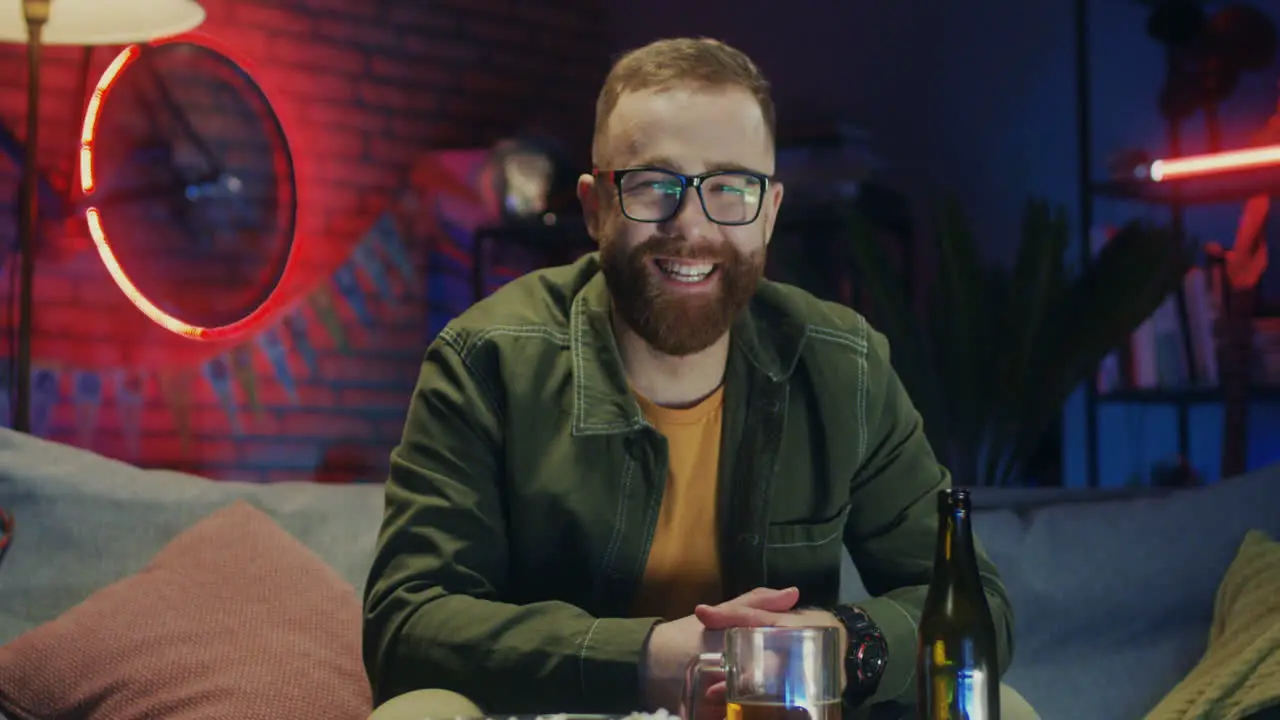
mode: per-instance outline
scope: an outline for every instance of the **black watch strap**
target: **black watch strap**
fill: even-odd
[[[888,662],[888,650],[887,643],[879,628],[861,608],[851,604],[841,604],[830,610],[843,626],[847,635],[847,649],[845,660],[846,687],[843,700],[850,706],[859,706],[875,694]]]

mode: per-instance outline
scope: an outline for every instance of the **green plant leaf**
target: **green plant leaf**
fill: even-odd
[[[904,277],[861,214],[850,211],[847,226],[859,279],[871,301],[870,316],[894,346],[893,364],[926,423],[926,431],[935,450],[961,483],[1007,484],[1023,471],[1072,392],[1083,382],[1091,382],[1098,363],[1132,334],[1181,283],[1189,263],[1181,239],[1168,229],[1130,222],[1074,277],[1068,279],[1065,258],[1072,237],[1065,211],[1038,199],[1026,204],[1017,253],[1010,269],[983,266],[977,244],[958,204],[951,200],[941,209],[931,247],[939,274],[927,293],[922,318],[905,292]]]
[[[994,311],[990,273],[983,265],[978,247],[962,207],[953,199],[948,199],[942,207],[934,236],[934,249],[938,266],[938,279],[930,294],[931,337],[937,371],[945,390],[943,394],[950,437],[954,445],[948,453],[954,462],[964,466],[951,468],[965,482],[979,482],[976,447],[982,445],[990,428],[990,404],[986,396],[996,368],[993,361],[1000,347],[991,316]]]
[[[925,421],[926,431],[932,438],[943,435],[945,426],[940,406],[941,390],[931,364],[926,344],[927,339],[911,299],[906,292],[905,275],[891,258],[870,222],[855,208],[849,207],[843,215],[846,236],[850,243],[858,284],[870,300],[870,307],[861,309],[872,318],[875,326],[890,342],[893,367],[910,394],[917,409]]]
[[[1046,338],[1039,392],[1025,398],[1018,411],[1026,424],[1015,444],[1015,456],[1024,461],[1033,453],[1040,438],[1032,436],[1035,429],[1043,430],[1058,414],[1068,398],[1082,382],[1093,382],[1095,369],[1107,354],[1124,344],[1139,325],[1153,314],[1163,301],[1180,288],[1190,263],[1180,236],[1169,229],[1132,222],[1120,229],[1068,287],[1059,305],[1051,316],[1058,332]]]
[[[975,374],[982,371],[974,361],[982,356],[982,337],[981,327],[990,321],[985,317],[988,304],[986,277],[974,239],[963,210],[957,201],[949,199],[943,208],[939,231],[935,234],[939,268],[938,288],[940,292],[937,309],[947,321],[940,328],[941,349],[949,359],[958,361],[957,374],[973,381],[980,380]],[[959,402],[961,406],[972,407],[969,403]]]
[[[993,424],[983,476],[988,482],[995,483],[1010,460],[1010,444],[1021,431],[1023,419],[1016,410],[1022,399],[1034,394],[1037,390],[1044,345],[1043,336],[1054,331],[1049,324],[1051,310],[1061,301],[1063,289],[1064,255],[1069,242],[1069,232],[1064,211],[1054,212],[1046,201],[1028,200],[1024,214],[1020,241],[999,321],[1002,351],[996,360],[997,372],[992,385]]]

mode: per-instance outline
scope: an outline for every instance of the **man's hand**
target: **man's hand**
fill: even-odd
[[[730,604],[726,603],[714,606],[702,605],[695,608],[695,616],[708,631],[722,631],[731,627],[746,626],[807,627],[835,627],[840,629],[841,673],[841,689],[845,684],[843,657],[847,651],[848,640],[843,625],[832,613],[817,609],[777,611],[771,609]]]
[[[695,610],[695,616],[707,630],[724,630],[732,627],[749,626],[806,627],[843,627],[833,614],[824,610],[814,609],[777,611],[770,608],[756,607],[730,603],[724,603],[716,606],[700,605]]]
[[[720,652],[723,648],[723,629],[732,625],[713,627],[707,625],[695,614],[674,621],[661,623],[654,627],[646,646],[643,670],[643,694],[647,710],[665,709],[676,713],[681,703],[685,670],[690,660],[701,653]],[[779,590],[764,588],[758,588],[736,598],[714,606],[699,606],[699,612],[705,609],[724,614],[717,617],[741,619],[751,612],[750,618],[771,618],[788,613],[799,599],[798,589],[794,588]],[[754,624],[750,622],[735,622],[734,625]]]

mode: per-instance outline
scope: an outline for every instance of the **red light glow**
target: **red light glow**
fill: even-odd
[[[102,212],[98,207],[90,206],[84,211],[89,234],[108,273],[126,297],[148,318],[163,328],[186,338],[204,341],[225,341],[244,334],[260,324],[281,305],[281,291],[278,285],[258,307],[241,319],[219,327],[203,327],[191,324],[164,311],[145,295],[128,275],[117,258],[102,221]],[[120,52],[99,79],[88,103],[82,125],[79,164],[81,190],[88,199],[96,189],[94,162],[101,108],[111,89],[125,70],[142,53],[139,45],[131,45]],[[152,46],[181,42],[200,44],[215,50],[225,56],[256,80],[241,61],[228,53],[225,48],[212,44],[202,35],[189,33],[184,35],[153,42]],[[291,247],[285,273],[294,256],[295,248]]]
[[[1157,160],[1150,164],[1149,172],[1151,180],[1158,182],[1191,178],[1242,170],[1260,169],[1280,165],[1280,145],[1270,145],[1261,147]]]

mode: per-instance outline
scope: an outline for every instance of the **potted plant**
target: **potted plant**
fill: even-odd
[[[1118,230],[1085,267],[1069,267],[1065,260],[1071,232],[1063,210],[1036,199],[1027,204],[1015,260],[1010,267],[985,265],[962,209],[954,201],[944,204],[929,242],[936,275],[919,310],[906,294],[903,274],[862,214],[850,208],[845,219],[858,281],[870,304],[867,314],[891,342],[893,364],[921,414],[931,443],[959,484],[1000,485],[1021,482],[1026,467],[1058,420],[1068,396],[1083,382],[1094,382],[1097,365],[1106,355],[1127,341],[1133,331],[1181,284],[1189,264],[1182,240],[1173,230],[1132,221]]]

